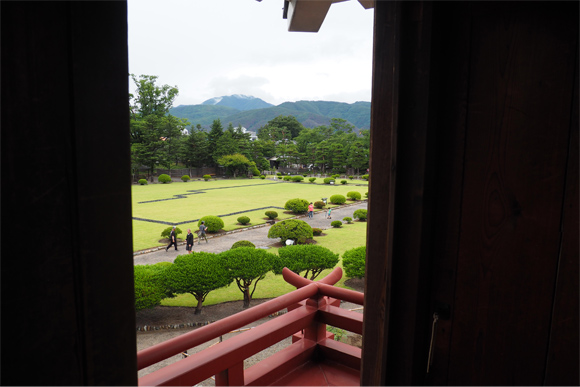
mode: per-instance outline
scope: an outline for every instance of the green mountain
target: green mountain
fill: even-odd
[[[242,111],[231,107],[213,104],[191,105],[182,105],[171,109],[169,113],[175,116],[188,119],[193,126],[200,124],[207,129],[215,119],[219,118],[225,128],[231,122],[235,128],[240,125],[251,131],[256,131],[278,115],[293,116],[306,127],[310,128],[322,125],[329,125],[331,118],[340,118],[346,120],[356,127],[356,131],[370,128],[370,102],[356,102],[352,104],[327,101],[299,101],[297,102],[286,102],[276,106]],[[246,100],[250,97],[243,96]]]

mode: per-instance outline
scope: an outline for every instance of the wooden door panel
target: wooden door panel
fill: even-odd
[[[461,207],[461,224],[448,382],[454,384],[539,384],[543,381],[560,242],[559,232],[569,136],[571,88],[574,78],[575,40],[571,15],[553,11],[548,3],[478,3],[474,8],[473,16],[464,173],[463,200]]]

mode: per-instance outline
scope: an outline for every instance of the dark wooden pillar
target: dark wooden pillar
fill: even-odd
[[[7,385],[132,385],[137,384],[132,249],[128,112],[127,8],[126,1],[104,2],[1,2],[2,98],[2,362],[1,383]]]

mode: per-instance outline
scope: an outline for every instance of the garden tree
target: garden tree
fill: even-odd
[[[321,246],[311,245],[293,245],[281,248],[278,252],[279,257],[275,262],[273,270],[275,274],[281,274],[284,267],[285,267],[299,275],[303,272],[304,278],[307,278],[310,273],[310,280],[314,280],[323,270],[334,268],[338,263],[339,259],[339,255],[334,253],[327,248]]]
[[[257,134],[260,139],[266,140],[279,141],[285,139],[290,140],[299,135],[299,134],[305,127],[293,116],[283,116],[281,115],[271,120],[264,126],[258,129]]]
[[[207,295],[212,291],[230,284],[233,280],[230,271],[224,267],[221,257],[217,254],[205,252],[198,252],[190,254],[178,256],[170,267],[165,272],[167,288],[174,294],[181,294],[188,293],[194,296],[197,301],[195,314],[200,314],[202,310],[202,305],[205,300]]]
[[[348,155],[347,161],[347,165],[355,169],[357,176],[360,172],[360,168],[365,168],[368,164],[368,150],[364,148],[362,141],[355,141],[351,146]]]
[[[178,89],[167,85],[159,86],[155,85],[157,76],[143,75],[137,77],[131,73],[132,79],[136,87],[136,94],[129,94],[130,116],[130,130],[132,165],[136,166],[141,165],[146,166],[151,175],[158,164],[167,164],[169,159],[173,159],[180,140],[176,140],[174,145],[168,146],[167,138],[178,139],[181,135],[181,130],[188,124],[187,120],[180,119],[168,114],[175,98],[178,94]]]
[[[297,148],[299,152],[303,153],[307,152],[308,145],[316,144],[320,142],[325,139],[325,138],[320,131],[319,128],[304,128],[297,137],[294,138]]]
[[[229,155],[238,154],[239,152],[238,141],[234,137],[233,131],[226,130],[219,138],[216,143],[216,147],[212,155],[215,162],[219,165],[223,165],[218,161],[222,156]]]
[[[330,163],[330,157],[331,159],[330,151],[330,147],[328,141],[324,140],[319,143],[316,147],[316,164],[319,164],[322,171],[322,173],[326,173],[326,168]]]
[[[342,132],[348,133],[352,133],[355,129],[354,125],[350,124],[347,120],[339,118],[331,118],[331,121],[330,126],[332,129],[333,133]]]
[[[299,244],[304,244],[308,239],[312,239],[313,237],[312,227],[304,221],[296,219],[286,219],[271,226],[268,232],[268,238],[280,238],[282,243],[284,243],[290,239]]]
[[[215,162],[214,154],[216,150],[218,140],[223,134],[223,128],[219,118],[214,120],[210,128],[208,135],[208,151],[214,162]]]
[[[168,262],[164,262],[153,265],[134,265],[134,281],[135,301],[136,311],[154,307],[160,304],[161,300],[168,297],[172,297],[171,293],[168,289],[165,282],[165,272],[172,264]]]
[[[302,154],[302,162],[305,164],[311,165],[315,165],[316,163],[316,155],[317,143],[311,143],[313,144],[308,144],[307,147],[306,152]]]
[[[262,249],[258,249],[251,247],[241,247],[225,251],[219,254],[222,260],[224,267],[230,272],[230,276],[234,279],[239,289],[243,294],[243,307],[248,308],[256,288],[258,282],[264,278],[268,272],[272,270],[276,256]]]
[[[170,170],[173,164],[178,164],[180,152],[184,135],[183,134],[184,130],[188,124],[187,120],[170,115],[169,115],[162,118],[162,130],[164,135],[160,139],[164,142],[164,146],[162,149],[162,153],[160,161],[161,165]]]
[[[370,149],[370,130],[368,129],[364,129],[359,131],[360,138],[362,139],[362,143],[365,149],[368,150]]]
[[[191,129],[191,133],[187,136],[183,140],[180,152],[180,158],[187,168],[200,168],[207,164],[209,156],[208,145],[208,136],[206,132],[201,129],[201,125],[198,124],[199,128]]]
[[[332,167],[333,171],[337,173],[341,173],[345,171],[344,167],[346,163],[346,157],[344,147],[341,143],[333,143],[330,147],[330,151]]]
[[[245,156],[249,159],[252,159],[251,144],[251,133],[244,133],[241,125],[235,128],[233,137],[237,141],[239,152]]]
[[[237,154],[225,155],[219,158],[217,161],[219,165],[223,165],[227,170],[229,174],[233,175],[235,178],[237,174],[245,172],[250,165],[251,162],[244,156],[238,153]]]

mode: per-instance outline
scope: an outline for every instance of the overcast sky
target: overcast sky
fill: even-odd
[[[282,19],[283,0],[156,0],[128,0],[129,51],[129,71],[134,74],[157,75],[159,85],[167,84],[180,88],[174,106],[199,104],[210,98],[234,94],[242,94],[254,96],[276,105],[286,101],[321,100],[345,102],[370,101],[371,83],[373,9],[366,10],[355,0],[332,4],[319,33],[288,32],[287,20]]]

